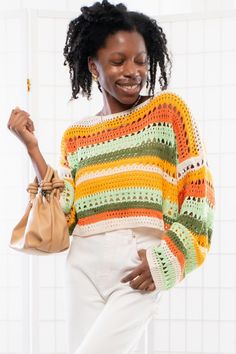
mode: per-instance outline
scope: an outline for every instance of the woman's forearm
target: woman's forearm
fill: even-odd
[[[42,155],[40,151],[38,146],[32,149],[28,150],[28,153],[31,159],[36,175],[38,179],[39,183],[43,180],[47,170],[47,164]]]

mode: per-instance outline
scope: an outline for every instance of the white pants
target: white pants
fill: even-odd
[[[161,294],[157,289],[153,291],[144,291],[132,288],[128,282],[123,283],[119,281],[142,262],[137,252],[140,249],[145,249],[151,245],[160,244],[160,239],[156,234],[152,234],[152,229],[142,228],[122,229],[85,237],[73,236],[71,246],[66,261],[66,280],[65,284],[66,312],[68,343],[68,354],[129,354],[138,343],[148,323],[156,311]]]

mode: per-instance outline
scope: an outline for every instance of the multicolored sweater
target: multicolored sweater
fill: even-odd
[[[208,167],[205,150],[195,122],[186,104],[180,96],[172,92],[162,91],[136,107],[122,112],[101,117],[95,116],[82,120],[68,128],[64,133],[61,146],[61,175],[65,182],[65,188],[61,198],[61,204],[67,219],[70,235],[86,236],[123,228],[147,227],[162,230],[163,236],[160,245],[149,247],[146,254],[156,288],[166,290],[178,283],[190,272],[202,264],[210,248],[213,222],[214,198],[214,190],[211,173]]]

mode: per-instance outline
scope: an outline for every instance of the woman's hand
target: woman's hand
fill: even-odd
[[[23,110],[22,110],[18,107],[17,107],[12,111],[7,125],[9,129],[26,147],[28,151],[30,151],[34,149],[34,148],[38,146],[38,142],[37,139],[34,134],[34,126],[33,122],[30,118],[30,114]]]
[[[152,291],[156,289],[150,270],[146,256],[146,249],[142,249],[138,251],[138,253],[142,261],[142,263],[137,267],[128,275],[121,279],[121,282],[125,282],[130,281],[130,286],[135,289],[150,291]]]

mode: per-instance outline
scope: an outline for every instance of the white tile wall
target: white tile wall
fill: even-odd
[[[197,19],[199,20],[193,20],[188,22],[186,26],[187,28],[187,43],[188,53],[199,53],[203,52],[204,48],[204,22],[205,21]],[[200,71],[199,69],[198,72]]]
[[[220,334],[221,332],[220,341],[220,349],[222,353],[230,353],[234,354],[235,352],[235,346],[236,342],[235,335],[235,324],[231,322],[223,321],[221,322],[220,323]]]
[[[180,296],[173,300],[175,294],[172,289],[170,293],[170,300],[166,299],[162,311],[166,311],[167,315],[165,325],[163,325],[164,316],[155,319],[154,325],[155,331],[163,326],[168,333],[169,344],[158,346],[158,340],[155,344],[155,353],[217,353],[231,353],[236,352],[235,334],[236,330],[236,311],[235,307],[236,299],[236,292],[235,213],[235,184],[233,176],[236,170],[234,161],[236,156],[234,140],[235,124],[234,102],[236,77],[234,68],[235,56],[235,46],[232,40],[232,35],[236,21],[236,16],[222,18],[212,15],[197,18],[192,21],[173,21],[172,30],[168,33],[172,36],[169,41],[174,55],[175,72],[170,85],[178,91],[185,89],[188,104],[198,124],[203,136],[216,187],[216,198],[215,231],[213,235],[211,251],[207,258],[203,267],[189,275],[185,281],[186,288]],[[213,10],[213,3],[208,2],[206,10]],[[170,21],[168,16],[168,29]],[[177,40],[177,44],[171,45]],[[175,291],[179,291],[178,286]]]
[[[182,307],[182,304],[186,302],[186,292],[185,288],[176,287],[171,291],[170,298],[170,304],[169,302],[170,310],[170,316],[171,320],[181,320],[185,319],[186,315],[186,309]]]
[[[153,325],[154,327],[153,334],[154,332],[154,338],[153,343],[154,341],[154,345],[153,349],[155,353],[167,353],[169,352],[170,344],[170,320],[160,320],[162,319],[155,321]]]
[[[22,256],[9,249],[8,245],[12,227],[19,221],[19,217],[24,209],[26,201],[24,187],[28,173],[28,164],[24,149],[16,138],[11,136],[7,128],[7,122],[12,109],[15,105],[26,106],[26,95],[22,94],[27,84],[26,83],[25,15],[11,11],[6,18],[0,11],[1,46],[0,55],[0,113],[1,117],[0,128],[1,132],[0,147],[1,170],[0,179],[0,193],[1,197],[0,210],[0,292],[1,296],[0,313],[0,353],[24,353],[26,348],[25,344],[28,340],[28,335],[25,330],[26,318],[27,314],[24,310],[28,297],[23,295],[27,286],[27,275],[24,271],[25,262]]]
[[[202,322],[200,321],[187,321],[186,324],[186,352],[188,353],[192,352],[193,353],[201,353],[202,351]]]
[[[220,352],[219,345],[219,330],[220,322],[218,321],[204,321],[203,324],[202,332],[203,332],[202,336],[203,344],[202,353],[216,353]]]
[[[174,65],[171,85],[188,103],[204,137],[216,186],[217,201],[215,227],[211,250],[204,265],[189,275],[179,286],[164,294],[154,319],[149,327],[148,353],[144,353],[144,336],[137,346],[135,354],[174,353],[183,354],[204,353],[227,354],[236,352],[236,245],[235,230],[236,224],[235,213],[236,185],[232,177],[235,173],[236,154],[234,136],[236,130],[234,108],[236,81],[236,71],[234,67],[236,56],[236,44],[232,38],[236,25],[236,14],[232,11],[225,18],[223,10],[235,7],[235,1],[185,0],[146,1],[142,4],[132,0],[123,1],[129,8],[139,10],[151,15],[157,15],[167,35],[169,46],[174,56],[173,61]],[[28,305],[25,300],[28,287],[32,287],[34,309],[31,314],[32,327],[33,354],[44,354],[66,353],[66,332],[64,316],[64,265],[66,254],[48,257],[37,257],[32,264],[33,279],[27,279],[25,258],[8,249],[7,243],[11,229],[10,222],[14,223],[21,212],[26,199],[24,187],[29,179],[29,164],[24,149],[0,124],[4,132],[0,142],[0,156],[3,165],[7,171],[7,180],[3,179],[1,192],[2,199],[6,203],[0,203],[0,222],[1,226],[0,249],[0,354],[16,353],[21,354],[28,354],[27,320]],[[60,142],[62,133],[71,122],[98,111],[102,100],[96,89],[92,103],[88,102],[84,98],[68,103],[71,94],[69,85],[68,68],[63,65],[62,49],[64,44],[69,13],[65,12],[60,18],[54,18],[52,13],[38,14],[33,24],[36,35],[33,46],[32,79],[32,111],[41,148],[47,161],[53,165],[58,163]],[[25,14],[13,16],[14,10],[27,8],[62,11],[78,11],[85,1],[71,0],[49,1],[9,0],[0,2],[0,40],[3,44],[0,49],[0,112],[4,119],[4,125],[12,107],[18,105],[27,110],[27,96],[25,90],[26,54],[23,49],[25,44],[24,33]],[[192,10],[204,11],[194,18],[174,15],[191,13]],[[3,10],[11,10],[11,16],[7,20],[2,18]],[[9,196],[9,186],[14,198],[14,211],[12,211],[12,200]],[[218,16],[213,14],[214,10],[220,10]],[[16,169],[21,172],[15,178]],[[87,6],[95,1],[86,1]],[[14,61],[16,52],[18,60]]]
[[[110,2],[115,3],[123,2],[129,9],[143,12],[149,15],[153,15],[160,14],[158,15],[172,14],[185,13],[195,11],[207,11],[229,9],[236,7],[236,0],[158,0],[154,2],[153,0],[148,0],[143,3],[138,3],[134,0],[114,0]],[[85,1],[81,0],[58,0],[60,1],[53,0],[49,1],[43,0],[9,0],[6,2],[2,1],[0,4],[0,10],[12,10],[26,8],[38,9],[57,10],[62,10],[79,11],[82,6],[89,6],[93,4],[96,0],[89,0]]]

